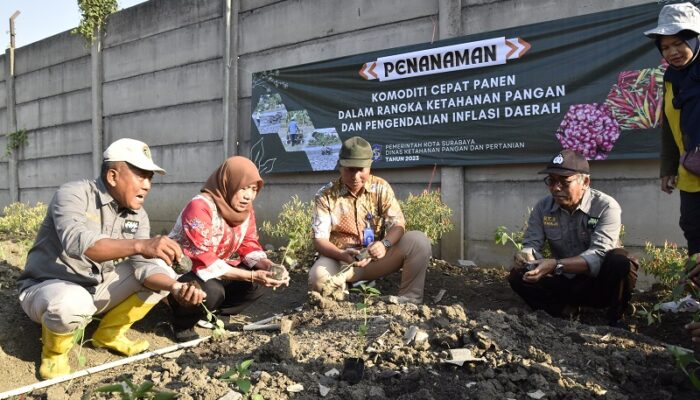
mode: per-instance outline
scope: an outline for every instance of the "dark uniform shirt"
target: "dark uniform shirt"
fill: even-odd
[[[579,206],[574,212],[570,213],[558,205],[550,195],[540,200],[530,214],[528,225],[523,242],[523,251],[530,249],[536,251],[535,258],[539,257],[546,240],[548,242],[555,258],[567,258],[577,256],[583,257],[588,265],[591,276],[597,276],[606,253],[612,249],[618,247],[621,224],[621,209],[618,203],[611,197],[595,189],[587,189]]]

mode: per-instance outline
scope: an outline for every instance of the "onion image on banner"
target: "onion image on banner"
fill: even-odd
[[[609,107],[602,103],[593,103],[589,104],[579,104],[571,105],[555,134],[564,149],[570,149],[580,153],[588,159],[602,160],[606,159],[620,135],[620,128]]]

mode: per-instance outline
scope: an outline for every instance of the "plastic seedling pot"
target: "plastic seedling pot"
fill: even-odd
[[[364,370],[364,360],[361,358],[352,357],[344,359],[344,364],[343,371],[341,375],[341,379],[347,382],[352,385],[356,384],[363,378]]]
[[[282,280],[286,271],[284,267],[282,265],[276,264],[272,264],[269,271],[274,273],[274,277],[272,277],[276,280]]]

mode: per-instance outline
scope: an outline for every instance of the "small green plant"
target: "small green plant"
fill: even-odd
[[[500,245],[505,246],[510,243],[518,250],[522,250],[523,246],[522,242],[524,235],[524,231],[519,231],[509,232],[508,228],[504,226],[498,226],[495,233],[494,239],[496,244]]]
[[[23,203],[16,202],[10,204],[4,208],[2,217],[0,217],[0,233],[4,234],[15,240],[32,240],[36,235],[46,214],[47,208],[45,204],[39,202],[33,207]]]
[[[645,272],[653,276],[661,283],[672,288],[681,279],[685,271],[685,264],[688,256],[686,250],[678,247],[675,243],[665,241],[663,247],[657,247],[649,242],[645,242],[645,252],[649,257],[644,258],[640,263]]]
[[[201,303],[201,305],[205,311],[206,315],[207,321],[213,325],[214,327],[212,331],[212,335],[213,339],[218,341],[223,339],[226,335],[226,331],[224,322],[220,319],[212,312],[208,309],[204,303]]]
[[[533,208],[528,208],[523,224],[521,229],[511,231],[510,229],[505,226],[498,226],[494,235],[494,242],[499,245],[506,246],[510,243],[518,251],[522,250],[524,237],[528,227],[528,221]],[[540,251],[543,258],[553,258],[549,244],[546,240],[544,245]]]
[[[106,20],[109,15],[117,11],[117,0],[77,0],[81,15],[81,20],[79,26],[71,31],[74,34],[81,34],[90,44],[95,40],[94,33],[103,30],[106,24]]]
[[[261,227],[262,232],[273,237],[285,238],[289,241],[281,262],[291,267],[296,262],[309,259],[310,260],[313,254],[313,244],[312,240],[311,229],[313,202],[302,203],[297,195],[294,195],[289,202],[283,204],[281,213],[279,213],[277,223],[273,224],[268,221],[264,221]]]
[[[454,225],[451,220],[452,211],[446,204],[441,201],[440,191],[427,191],[427,190],[418,195],[409,194],[408,198],[404,201],[399,201],[403,213],[406,220],[406,230],[417,230],[426,234],[434,245],[446,233],[454,229]]]
[[[250,378],[250,367],[254,361],[253,359],[249,359],[243,361],[235,366],[235,367],[225,372],[219,379],[225,382],[233,383],[240,392],[247,395],[250,391],[252,384]],[[251,400],[263,400],[262,396],[258,394],[251,395]]]
[[[677,367],[681,369],[688,377],[695,388],[700,390],[700,379],[697,374],[700,369],[700,362],[695,357],[693,351],[680,347],[669,345],[666,346],[668,352],[672,355],[676,363]]]
[[[78,345],[77,357],[78,363],[80,367],[85,367],[87,364],[87,360],[86,356],[82,352],[85,344],[92,339],[85,339],[85,330],[88,324],[94,320],[100,320],[91,315],[77,315],[81,319],[78,321],[71,321],[74,323],[78,324],[79,328],[74,331],[72,340],[74,345]]]
[[[9,133],[7,136],[7,140],[5,152],[5,156],[7,157],[11,156],[13,152],[23,146],[27,143],[27,135],[26,130],[22,129],[14,132]]]
[[[290,233],[288,242],[286,246],[280,262],[283,266],[286,263],[288,267],[293,268],[299,261],[292,257],[296,252],[296,248],[300,245],[300,239],[294,233]]]
[[[357,330],[358,342],[358,358],[363,354],[366,341],[366,336],[369,328],[368,321],[368,311],[369,301],[371,298],[379,296],[381,293],[378,289],[361,283],[360,286],[356,288],[352,288],[350,291],[361,294],[361,301],[354,304],[357,310],[362,312],[363,318],[363,323],[359,325]]]
[[[123,380],[116,384],[107,385],[100,387],[95,390],[96,392],[111,393],[119,393],[122,400],[149,399],[162,400],[173,399],[178,395],[172,392],[158,391],[153,389],[154,383],[148,380],[137,386],[128,379],[123,377]]]
[[[652,325],[652,324],[661,322],[662,316],[660,309],[662,303],[657,303],[650,309],[652,310],[648,310],[642,305],[639,306],[643,309],[638,311],[637,310],[637,314],[643,318],[645,318],[648,326]]]

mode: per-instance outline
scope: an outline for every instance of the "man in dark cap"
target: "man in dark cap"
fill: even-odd
[[[515,265],[509,276],[510,286],[534,309],[541,309],[556,317],[564,317],[579,306],[608,308],[607,316],[609,325],[617,325],[627,307],[636,282],[638,264],[625,250],[618,248],[621,225],[621,208],[613,198],[597,190],[590,188],[589,164],[583,156],[571,150],[563,150],[554,157],[545,169],[538,173],[547,175],[543,180],[551,193],[536,204],[530,215],[522,249],[515,256]],[[543,258],[542,251],[547,243],[554,258]]]
[[[402,273],[398,300],[402,302],[422,303],[426,272],[431,254],[430,241],[424,233],[417,231],[405,232],[405,219],[392,189],[385,180],[370,174],[373,152],[370,144],[361,137],[352,137],[343,143],[339,156],[340,178],[326,185],[316,193],[312,224],[315,248],[321,255],[309,272],[309,285],[312,290],[319,292],[331,276],[342,285],[349,282],[377,279],[401,269]],[[354,263],[354,268],[342,269],[341,264]],[[367,257],[358,256],[366,248]]]

